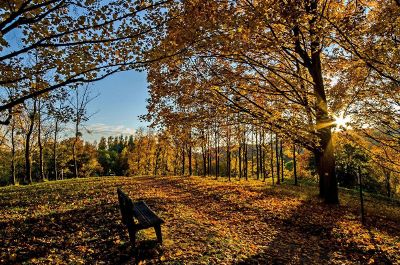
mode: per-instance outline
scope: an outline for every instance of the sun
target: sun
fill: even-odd
[[[349,116],[345,116],[342,114],[338,116],[333,117],[335,118],[334,123],[335,124],[337,128],[346,128],[349,126],[347,125],[350,121],[350,117]]]

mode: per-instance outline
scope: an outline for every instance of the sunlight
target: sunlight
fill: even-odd
[[[350,117],[348,116],[344,116],[343,113],[338,116],[333,117],[335,118],[334,124],[335,124],[337,128],[343,128],[345,129],[349,126],[347,125],[350,121]]]

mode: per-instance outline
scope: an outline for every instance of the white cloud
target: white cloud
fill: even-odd
[[[97,140],[102,136],[106,137],[111,136],[128,135],[133,135],[135,132],[134,128],[127,127],[123,125],[110,125],[99,123],[95,123],[97,124],[93,124],[85,125],[81,130],[82,134],[83,132],[83,137],[88,140]]]

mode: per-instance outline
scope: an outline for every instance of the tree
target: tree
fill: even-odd
[[[28,117],[28,124],[26,129],[25,130],[25,153],[24,151],[25,159],[25,172],[24,179],[23,183],[28,184],[32,183],[32,175],[31,154],[31,138],[33,131],[35,123],[35,120],[37,112],[37,102],[35,98],[32,103],[32,110],[26,109],[28,108],[25,109],[27,113],[26,114]]]
[[[0,6],[0,69],[1,73],[0,86],[5,87],[17,83],[21,85],[12,98],[5,96],[0,106],[0,112],[8,111],[8,116],[1,122],[8,125],[12,113],[11,108],[27,100],[44,94],[57,89],[100,80],[114,73],[140,67],[145,63],[139,56],[139,52],[144,40],[148,37],[151,32],[161,27],[166,22],[161,17],[154,20],[149,20],[151,10],[160,8],[169,1],[135,1],[115,0],[107,1],[103,0],[97,1],[92,0],[84,1],[73,0],[69,1],[61,0],[24,0],[22,1],[1,1]],[[29,90],[21,84],[31,84],[37,75],[54,77],[44,87]],[[32,62],[33,53],[41,53],[40,61]]]
[[[156,96],[155,100],[160,101],[160,88],[167,88],[170,94],[167,98],[177,97],[176,104],[181,106],[184,95],[203,95],[208,91],[214,93],[208,100],[213,107],[222,104],[257,120],[274,131],[312,151],[315,157],[320,183],[320,194],[327,203],[338,203],[338,198],[332,130],[335,116],[346,110],[346,103],[357,102],[352,106],[355,110],[367,102],[368,95],[376,95],[376,81],[383,83],[382,89],[390,88],[387,99],[380,97],[374,104],[380,101],[391,102],[399,86],[398,57],[398,41],[394,34],[400,27],[393,22],[399,15],[399,6],[393,1],[370,1],[362,3],[358,1],[325,1],[309,0],[285,2],[275,1],[200,2],[172,3],[166,7],[167,15],[180,18],[169,21],[165,32],[159,35],[149,53],[149,58],[154,58],[161,53],[186,49],[184,53],[149,66],[152,95]],[[359,94],[356,72],[368,73],[364,87],[365,93]],[[390,18],[383,17],[383,11],[390,14]],[[368,36],[378,36],[376,40]]]
[[[66,105],[67,97],[67,92],[64,90],[59,90],[58,93],[53,93],[46,101],[46,105],[48,112],[49,116],[53,119],[54,126],[52,130],[54,134],[52,150],[53,156],[53,164],[52,168],[54,180],[58,180],[58,160],[57,147],[59,139],[58,138],[59,133],[62,129],[62,124],[69,122],[72,118],[73,110],[70,106]]]
[[[74,174],[76,178],[79,176],[77,158],[77,153],[76,146],[80,136],[82,135],[80,131],[80,127],[82,123],[88,120],[89,116],[87,112],[87,105],[96,97],[91,97],[90,93],[90,89],[88,85],[87,85],[82,88],[82,92],[80,92],[79,87],[74,88],[74,93],[72,97],[69,101],[72,107],[74,113],[72,119],[74,126],[74,133],[75,139],[73,143],[72,150],[73,157],[74,163]]]

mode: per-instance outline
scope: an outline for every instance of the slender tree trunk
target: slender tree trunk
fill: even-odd
[[[78,178],[78,171],[77,156],[77,152],[76,148],[78,140],[79,134],[79,119],[77,116],[77,119],[75,125],[75,138],[73,143],[73,147],[72,154],[73,152],[74,169],[74,177],[77,178]],[[77,115],[78,116],[78,112]]]
[[[271,140],[270,145],[271,149],[270,166],[272,182],[272,185],[276,184],[274,182],[274,151],[273,138],[273,134],[271,130],[270,134],[271,132],[270,142]]]
[[[208,176],[211,176],[212,172],[211,173],[212,168],[211,145],[211,140],[210,133],[208,130],[207,135],[207,141],[208,149],[207,147],[208,153]]]
[[[360,167],[358,167],[358,176],[359,184],[360,200],[361,216],[362,224],[365,225],[365,217],[364,206],[363,191],[362,176]]]
[[[53,162],[54,162],[53,166],[54,176],[55,180],[58,180],[58,176],[57,159],[57,144],[58,138],[57,140],[58,130],[58,119],[56,116],[55,121],[54,139],[53,148]]]
[[[263,176],[264,174],[263,162],[263,158],[262,141],[262,132],[260,129],[259,138],[259,153],[260,159],[259,157],[260,171],[260,176]],[[264,177],[263,180],[265,179]]]
[[[283,151],[282,140],[281,138],[280,145],[280,151],[281,167],[281,179],[283,183],[284,181],[284,160]]]
[[[215,178],[217,179],[219,175],[219,145],[218,128],[216,124],[215,126],[215,135],[214,133],[215,140],[214,138],[215,144]]]
[[[239,146],[238,155],[238,159],[239,175],[239,181],[242,177],[242,154],[241,156],[242,150],[242,145],[240,139],[239,141]]]
[[[293,143],[293,171],[295,183],[296,187],[298,184],[297,171],[296,156],[296,145],[297,144]]]
[[[38,125],[37,123],[38,129],[38,138],[39,156],[39,175],[40,179],[44,181],[45,180],[44,171],[43,154],[43,150],[41,130],[41,101],[39,97],[38,99]]]
[[[276,169],[277,175],[277,179],[276,184],[279,185],[280,183],[280,167],[279,154],[278,145],[279,139],[277,133],[276,135],[275,143],[276,159],[276,165],[277,171]]]
[[[256,140],[255,144],[256,148],[256,179],[259,180],[260,171],[259,154],[259,150],[258,137],[258,133],[256,129],[256,135],[255,140]]]
[[[266,157],[265,152],[266,154],[265,145],[265,132],[263,129],[262,134],[262,143],[261,147],[262,153],[262,162],[263,176],[263,180],[265,183],[267,176],[267,172],[265,163],[266,161]]]
[[[24,183],[32,183],[32,179],[31,160],[30,139],[33,131],[36,113],[36,99],[34,99],[33,104],[33,110],[30,116],[30,123],[27,134],[26,133],[25,150],[25,176]]]
[[[15,155],[15,120],[13,119],[11,123],[11,177],[10,181],[12,185],[15,185],[16,183],[16,174]]]
[[[188,158],[189,162],[188,160],[189,164],[189,176],[192,176],[193,172],[192,174],[192,147],[190,142],[188,149]]]
[[[391,191],[390,178],[391,172],[389,170],[385,169],[384,170],[386,186],[387,197],[390,198],[391,196]]]
[[[253,177],[255,172],[254,169],[254,134],[256,134],[255,128],[256,127],[252,126],[251,135],[251,177]]]
[[[226,164],[228,180],[231,181],[231,157],[230,140],[230,129],[228,125],[227,132],[227,146],[226,163],[228,164]]]
[[[244,165],[243,167],[244,171],[244,175],[246,182],[248,179],[248,146],[246,142],[246,134],[244,130],[243,135],[243,145],[244,151],[243,149],[244,160],[243,158]]]
[[[185,174],[185,148],[183,144],[182,151],[182,176],[186,175]]]
[[[206,164],[207,162],[206,147],[204,146],[202,146],[202,150],[203,166],[203,172],[202,172],[204,177],[205,177],[207,173],[206,170],[207,172],[207,168]]]

